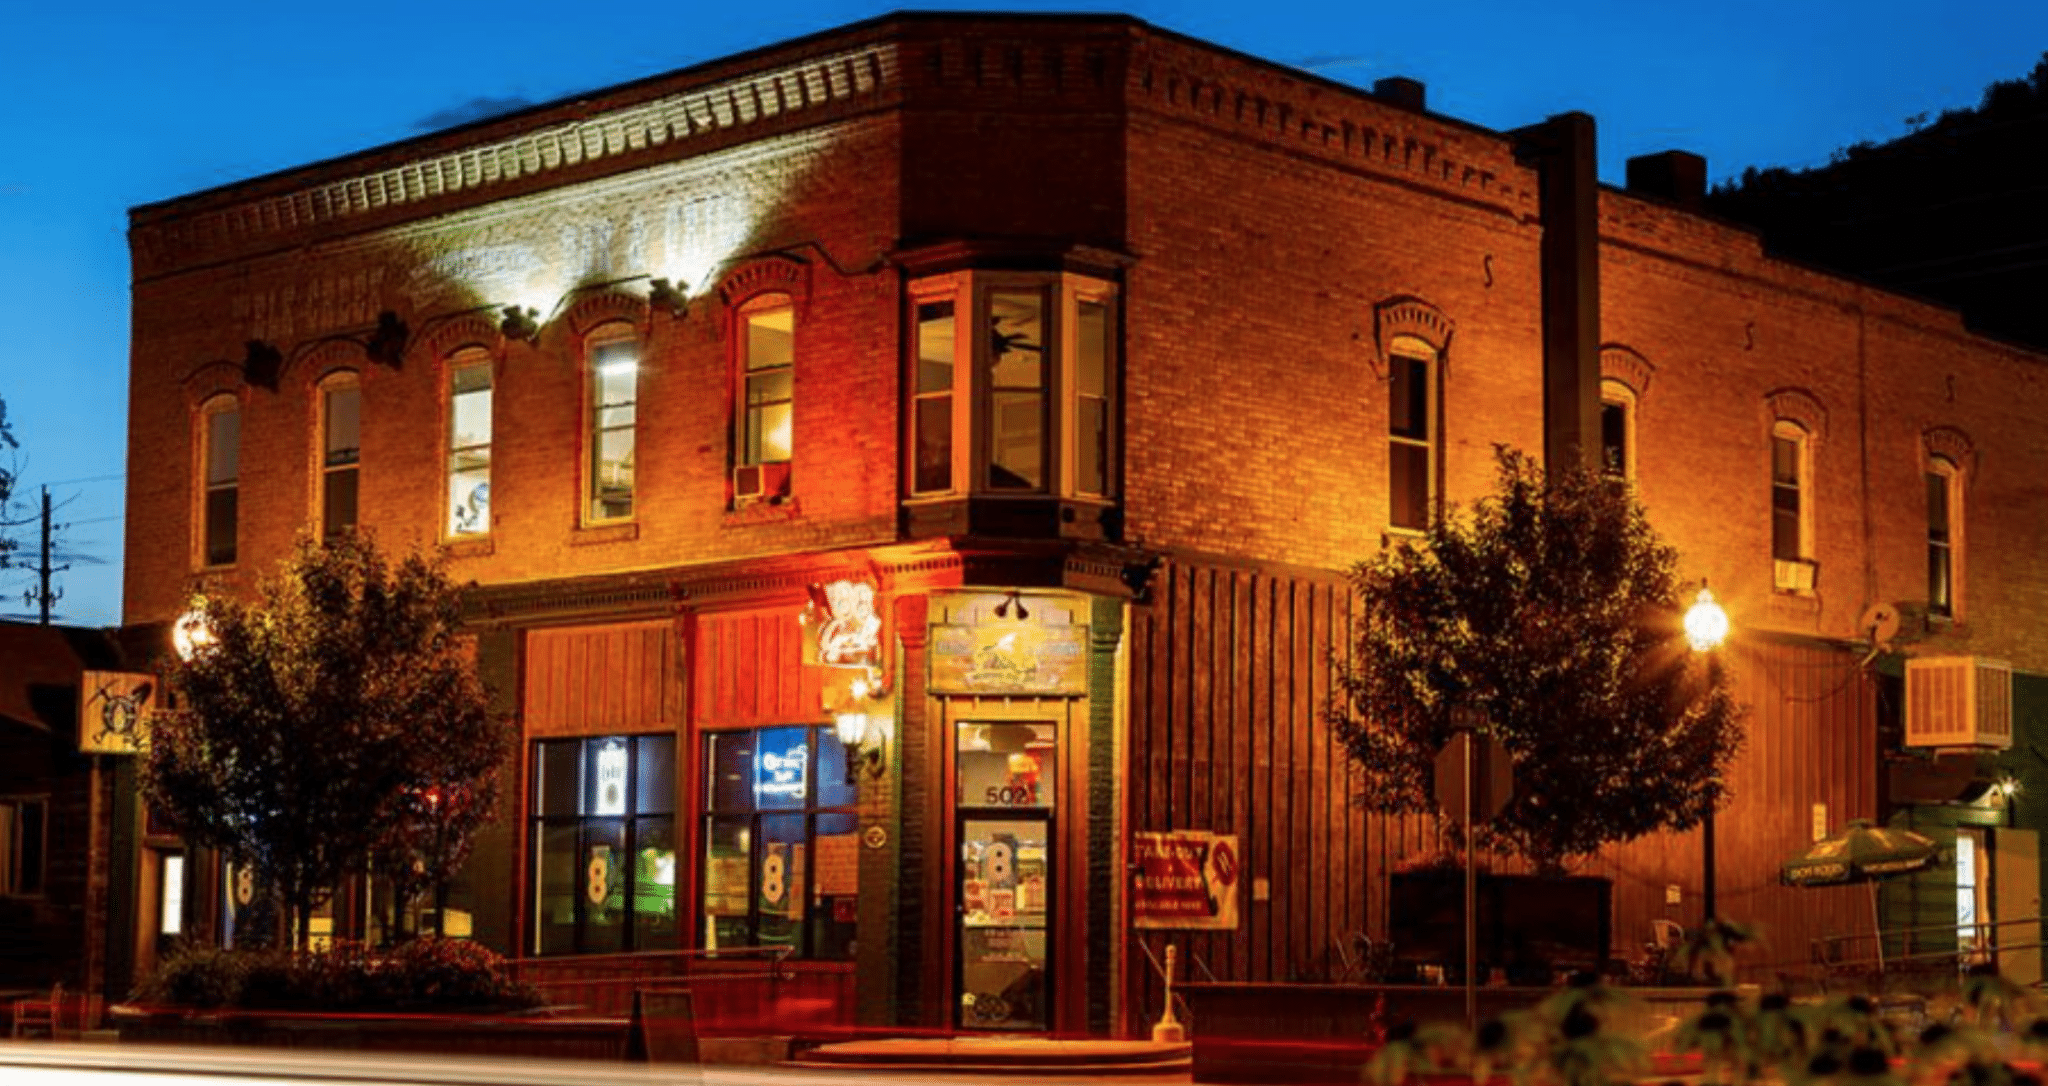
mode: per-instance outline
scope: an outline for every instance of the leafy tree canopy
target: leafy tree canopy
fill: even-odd
[[[213,594],[194,600],[212,638],[187,661],[173,661],[165,674],[175,708],[154,716],[143,778],[145,797],[189,838],[247,867],[291,914],[295,943],[307,916],[345,875],[377,867],[459,862],[473,833],[488,819],[496,793],[497,770],[512,749],[509,722],[493,716],[460,630],[460,592],[436,565],[416,555],[389,565],[368,539],[351,533],[323,543],[304,541],[250,602]]]
[[[1413,545],[1391,547],[1353,569],[1352,580],[1362,607],[1350,660],[1341,663],[1328,717],[1354,761],[1364,803],[1387,812],[1429,811],[1433,758],[1453,734],[1452,708],[1464,705],[1484,715],[1515,761],[1516,796],[1480,841],[1489,847],[1518,852],[1548,870],[1610,842],[1696,825],[1724,793],[1719,777],[1740,746],[1739,710],[1716,658],[1694,659],[1681,631],[1676,551],[1657,536],[1629,491],[1575,466],[1547,473],[1520,452],[1500,449],[1498,494],[1443,519]]]

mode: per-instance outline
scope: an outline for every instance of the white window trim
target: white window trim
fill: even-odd
[[[582,352],[582,420],[580,425],[579,514],[578,523],[584,527],[624,524],[634,522],[642,506],[640,480],[640,407],[643,397],[641,382],[646,367],[645,342],[632,325],[623,321],[608,321],[594,328],[584,338]],[[601,517],[597,515],[598,498],[596,474],[598,450],[597,389],[598,373],[594,358],[599,348],[622,342],[632,342],[635,347],[634,411],[633,434],[634,477],[630,499],[631,511],[623,516]]]
[[[1924,473],[1944,478],[1947,496],[1948,534],[1947,542],[1949,605],[1945,615],[1936,614],[1952,622],[1963,622],[1965,601],[1966,511],[1963,482],[1965,476],[1962,467],[1945,455],[1931,454],[1925,458]],[[1931,554],[1934,544],[1931,536],[1932,524],[1927,523],[1924,545]],[[1933,600],[1929,590],[1929,609],[1933,610]],[[1923,588],[1931,590],[1932,584],[1927,584]]]
[[[232,393],[220,393],[205,400],[198,411],[197,460],[194,478],[198,484],[195,489],[196,507],[194,522],[194,566],[203,569],[225,569],[234,567],[240,556],[240,528],[239,501],[242,430],[247,421],[239,398]],[[237,491],[237,512],[234,536],[235,561],[215,564],[208,561],[208,518],[210,497],[214,492],[227,490]],[[233,482],[216,486],[208,480],[213,449],[213,421],[216,416],[231,413],[237,415],[237,447]]]
[[[350,531],[362,527],[362,430],[364,417],[361,375],[354,370],[337,370],[322,377],[314,386],[314,410],[316,421],[314,428],[312,522],[316,537],[326,536],[327,488],[330,476],[344,470],[353,470],[356,475],[356,513]],[[333,392],[355,389],[358,403],[356,461],[346,466],[331,466],[326,463],[328,431],[330,423],[328,398]]]
[[[486,487],[494,485],[498,379],[496,360],[487,348],[476,346],[463,348],[449,355],[443,368],[441,386],[443,397],[442,501],[440,535],[444,542],[459,542],[485,539],[491,535],[495,517],[491,506],[487,504],[484,523],[480,530],[460,533],[453,531],[452,484],[455,457],[458,452],[482,448],[486,453]],[[455,379],[460,371],[478,368],[486,370],[490,378],[491,441],[479,446],[456,446]]]
[[[1422,441],[1393,435],[1390,422],[1385,422],[1388,456],[1384,480],[1387,484],[1385,514],[1386,532],[1392,536],[1420,538],[1440,516],[1442,501],[1439,479],[1441,473],[1443,444],[1441,398],[1442,358],[1438,348],[1417,336],[1401,333],[1389,340],[1385,393],[1379,403],[1383,418],[1388,407],[1394,378],[1393,368],[1402,357],[1424,363],[1425,387],[1424,408],[1429,437]],[[1425,469],[1427,486],[1425,524],[1419,527],[1395,525],[1392,479],[1392,449],[1394,445],[1424,448],[1427,454]]]

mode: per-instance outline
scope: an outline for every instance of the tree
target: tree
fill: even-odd
[[[1723,796],[1722,773],[1740,746],[1739,711],[1717,659],[1693,660],[1680,632],[1676,551],[1658,538],[1629,490],[1576,466],[1546,472],[1519,452],[1499,449],[1499,493],[1437,522],[1417,543],[1388,548],[1352,571],[1360,611],[1350,660],[1341,662],[1327,715],[1354,762],[1364,804],[1384,812],[1427,811],[1433,758],[1453,734],[1452,709],[1465,706],[1482,714],[1515,762],[1515,798],[1478,841],[1526,856],[1547,871],[1610,842],[1696,825]]]
[[[345,876],[391,865],[392,852],[409,849],[405,861],[459,862],[473,834],[489,818],[498,769],[513,748],[509,722],[493,716],[462,636],[460,594],[438,566],[415,554],[390,566],[367,538],[349,533],[322,544],[305,540],[250,602],[213,594],[194,599],[208,637],[187,660],[173,661],[165,676],[176,707],[154,716],[143,778],[145,798],[193,843],[216,849],[248,871],[288,914],[293,945],[301,945],[308,916]],[[434,847],[418,848],[423,807],[432,807]],[[440,804],[426,797],[457,796],[464,802]]]
[[[14,531],[28,522],[14,505],[13,494],[19,475],[18,442],[7,420],[5,400],[0,398],[0,449],[5,451],[4,460],[0,460],[0,570],[6,570],[14,564],[19,545]]]

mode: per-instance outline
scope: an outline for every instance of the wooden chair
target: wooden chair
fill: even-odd
[[[63,987],[60,981],[53,986],[47,998],[15,1000],[12,1009],[12,1038],[18,1039],[37,1033],[52,1039],[56,1038],[63,997]]]

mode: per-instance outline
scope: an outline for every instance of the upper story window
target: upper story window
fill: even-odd
[[[1937,455],[1929,459],[1924,473],[1927,519],[1927,587],[1928,609],[1931,614],[1952,617],[1957,613],[1959,552],[1961,540],[1961,502],[1960,473],[1955,462]]]
[[[1389,527],[1400,531],[1423,531],[1428,527],[1436,506],[1436,476],[1442,441],[1438,425],[1438,362],[1436,351],[1418,338],[1403,336],[1395,338],[1389,361],[1388,389],[1389,477]]]
[[[448,366],[447,505],[446,533],[450,538],[487,534],[490,530],[491,453],[493,430],[493,371],[490,353],[480,348],[471,348],[458,353]]]
[[[1774,425],[1771,436],[1772,557],[1779,562],[1805,560],[1811,558],[1810,446],[1807,431],[1796,423],[1781,421]]]
[[[641,348],[629,325],[614,323],[597,328],[588,342],[588,501],[586,523],[629,519],[634,513],[636,410]]]
[[[793,454],[794,307],[788,294],[758,296],[740,309],[738,403],[736,412],[734,500],[783,497],[788,491],[788,466]]]
[[[916,496],[950,495],[966,490],[1004,494],[1044,494],[1109,498],[1115,475],[1116,324],[1114,286],[1102,280],[1071,274],[962,272],[915,282],[911,300],[915,344],[908,415],[910,492]],[[962,324],[983,332],[961,336]]]
[[[1632,480],[1635,475],[1635,440],[1637,401],[1634,392],[1626,385],[1614,380],[1605,380],[1602,384],[1600,416],[1600,453],[1598,469],[1602,477],[1618,481]]]
[[[13,797],[0,800],[0,895],[39,895],[44,892],[46,856],[46,799],[42,797],[29,798]]]
[[[240,424],[239,403],[233,396],[223,395],[208,401],[201,411],[201,459],[203,470],[203,485],[201,521],[201,552],[203,563],[208,566],[233,565],[237,555],[239,444]]]
[[[329,537],[352,530],[357,526],[360,466],[361,388],[354,374],[339,374],[322,382],[319,389],[321,422],[320,503],[323,535]]]

